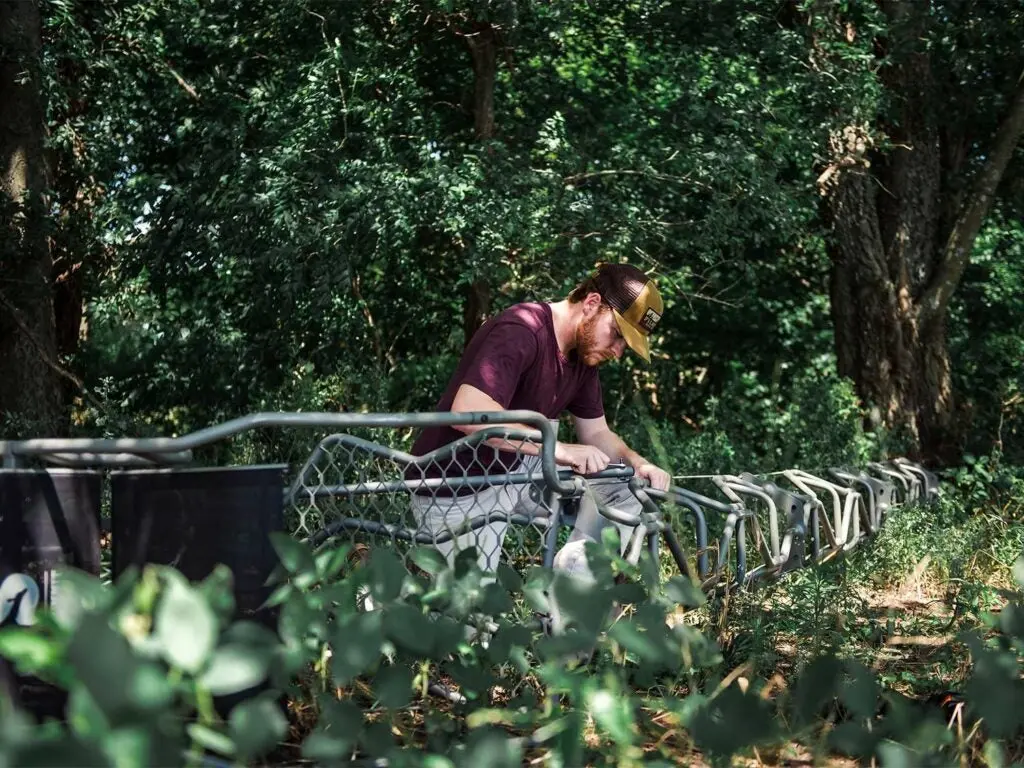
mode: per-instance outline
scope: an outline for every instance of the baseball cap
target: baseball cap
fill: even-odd
[[[603,286],[603,299],[611,307],[620,331],[630,348],[649,363],[650,357],[649,336],[661,319],[664,309],[663,300],[653,281],[640,269],[628,264],[602,264],[598,269],[598,276]]]

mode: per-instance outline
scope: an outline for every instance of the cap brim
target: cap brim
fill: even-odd
[[[630,348],[647,362],[650,363],[650,349],[648,336],[640,331],[623,317],[618,311],[612,308],[613,315],[621,333]]]

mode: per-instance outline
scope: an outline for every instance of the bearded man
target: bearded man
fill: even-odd
[[[598,473],[614,459],[627,461],[637,476],[661,491],[669,488],[670,475],[633,450],[609,427],[605,416],[598,366],[620,358],[628,346],[646,361],[650,360],[649,337],[663,315],[663,302],[656,286],[643,271],[626,264],[603,264],[561,301],[516,304],[487,322],[474,335],[435,410],[457,412],[529,410],[541,413],[557,426],[560,415],[566,411],[572,416],[578,443],[556,442],[555,462],[581,474]],[[412,511],[421,527],[434,535],[496,512],[529,514],[538,507],[527,485],[501,485],[440,489],[412,494]],[[472,449],[464,449],[424,471],[424,476],[459,478],[477,475],[540,471],[539,443],[491,440]],[[613,524],[601,516],[589,495],[581,504],[573,532],[554,560],[555,569],[589,578],[584,548],[587,541],[599,541],[603,527]],[[475,544],[483,572],[496,571],[508,522],[493,522],[436,546],[451,561],[459,550]],[[588,483],[598,502],[632,515],[640,512],[640,504],[623,480],[599,480]],[[489,425],[425,428],[411,450],[420,457]],[[613,523],[619,528],[621,547],[627,546],[632,529]],[[524,425],[503,425],[534,432]]]

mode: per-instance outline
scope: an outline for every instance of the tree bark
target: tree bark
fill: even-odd
[[[464,330],[464,345],[468,346],[473,336],[486,320],[490,310],[490,287],[485,279],[477,279],[469,286],[464,308],[463,324]]]
[[[474,131],[477,141],[485,141],[495,137],[494,94],[499,43],[498,32],[490,22],[476,22],[473,27],[473,31],[464,36],[471,54],[474,77]],[[485,278],[477,278],[468,287],[463,307],[464,344],[468,346],[474,334],[485,321],[490,310],[490,288]]]
[[[895,121],[877,124],[894,147],[884,154],[873,149],[868,126],[849,126],[832,136],[832,165],[820,178],[833,237],[829,246],[833,264],[831,294],[839,374],[852,378],[869,411],[870,426],[888,428],[906,439],[912,453],[921,458],[949,461],[957,456],[959,437],[947,339],[947,308],[966,267],[973,244],[1015,147],[1024,131],[1024,76],[1017,86],[1008,111],[984,151],[985,163],[952,209],[946,192],[955,187],[949,179],[964,163],[962,137],[941,136],[927,100],[936,98],[928,53],[922,45],[926,6],[896,1],[882,3],[902,51],[880,75],[896,107]]]
[[[496,29],[489,22],[479,22],[474,25],[473,32],[464,36],[472,57],[474,76],[474,126],[476,138],[481,141],[492,138],[495,132],[494,99],[498,45],[498,37]]]
[[[0,381],[0,413],[7,422],[7,430],[22,431],[55,434],[63,431],[62,406],[59,384],[52,284],[52,262],[46,234],[48,176],[44,154],[45,116],[40,90],[41,16],[37,0],[0,0],[0,359],[4,369]]]

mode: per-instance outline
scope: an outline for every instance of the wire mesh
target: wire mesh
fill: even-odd
[[[415,545],[434,546],[452,562],[459,552],[475,546],[482,571],[495,571],[500,560],[522,567],[543,563],[549,532],[557,525],[555,496],[547,488],[540,467],[541,443],[534,435],[489,426],[420,458],[353,434],[332,434],[319,443],[286,493],[286,507],[297,534],[318,545],[329,539],[370,546],[387,546],[406,559]]]

